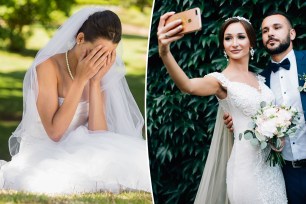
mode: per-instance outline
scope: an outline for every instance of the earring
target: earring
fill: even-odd
[[[251,60],[255,59],[253,57],[255,52],[253,48],[252,47],[250,51],[251,59]]]
[[[228,57],[225,50],[224,51],[224,55],[227,61],[228,61]]]

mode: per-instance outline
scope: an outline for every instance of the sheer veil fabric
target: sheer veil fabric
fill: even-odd
[[[55,54],[64,53],[75,45],[75,37],[78,30],[86,19],[92,14],[96,12],[106,10],[101,7],[88,7],[81,10],[70,17],[58,30],[46,46],[39,51],[35,58],[33,63],[26,73],[23,84],[23,113],[22,120],[17,128],[13,133],[9,140],[9,149],[12,156],[16,155],[19,151],[20,146],[20,142],[32,132],[41,131],[45,136],[46,134],[44,129],[37,130],[37,126],[35,124],[40,120],[36,105],[39,89],[37,79],[36,66],[43,62]],[[122,53],[122,45],[119,43],[117,50],[117,55],[115,63],[101,81],[101,90],[104,90],[106,101],[106,115],[109,131],[133,137],[142,138],[143,118],[135,101],[128,87],[125,77],[126,70],[121,57]]]
[[[219,106],[213,135],[211,144],[209,152],[203,173],[199,187],[196,196],[194,203],[197,204],[220,204],[229,204],[227,193],[226,177],[226,173],[227,163],[232,149],[234,137],[229,131],[224,124],[223,119],[224,112]]]

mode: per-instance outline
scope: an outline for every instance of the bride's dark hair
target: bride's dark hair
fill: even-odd
[[[250,23],[245,20],[243,20],[233,17],[234,18],[230,18],[224,22],[221,26],[219,33],[219,40],[220,46],[223,50],[224,48],[223,42],[224,38],[224,33],[228,26],[233,23],[237,23],[237,22],[241,23],[245,30],[247,35],[250,42],[250,44],[252,48],[256,47],[256,34],[253,27]]]
[[[109,40],[110,40],[114,43],[119,43],[121,39],[122,31],[121,21],[120,20],[118,16],[113,12],[109,10],[104,10],[106,11],[97,12],[89,16],[87,20],[86,20],[78,31],[77,33],[78,35],[81,31],[82,32],[84,33],[85,41],[93,42],[94,41],[98,38],[103,38]]]

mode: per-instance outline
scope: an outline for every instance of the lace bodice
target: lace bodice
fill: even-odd
[[[274,102],[274,96],[271,90],[264,84],[265,78],[257,74],[258,83],[260,88],[257,89],[247,84],[240,82],[231,81],[225,77],[222,73],[215,72],[207,75],[216,78],[227,91],[227,97],[224,99],[218,99],[219,102],[223,110],[231,115],[233,119],[235,134],[236,135],[245,130],[249,126],[247,125],[250,121],[252,117],[260,107],[260,102],[264,101],[268,103]]]

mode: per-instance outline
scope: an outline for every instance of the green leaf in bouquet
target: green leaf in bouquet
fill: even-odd
[[[274,166],[279,165],[280,167],[284,166],[282,165],[286,163],[285,162],[282,156],[281,152],[276,152],[272,150],[271,149],[270,153],[267,158],[266,162],[270,162],[269,163],[270,166]]]
[[[302,92],[304,88],[301,86],[298,87],[299,92]]]
[[[250,140],[251,144],[257,146],[255,145],[259,145],[259,141],[255,138],[254,138]]]
[[[244,138],[247,140],[253,139],[254,137],[254,133],[252,131],[248,130],[244,132]]]
[[[263,108],[267,106],[267,103],[264,101],[263,100],[260,104],[260,107]]]
[[[239,136],[239,140],[243,139],[242,138],[242,135],[244,134],[240,133]]]
[[[276,143],[276,148],[279,149],[282,147],[282,143],[280,138],[277,138]]]
[[[263,141],[265,142],[261,142],[260,145],[261,149],[265,149],[267,146],[267,142]]]
[[[266,140],[265,136],[263,136],[257,131],[255,131],[255,137],[260,141],[265,141]]]

